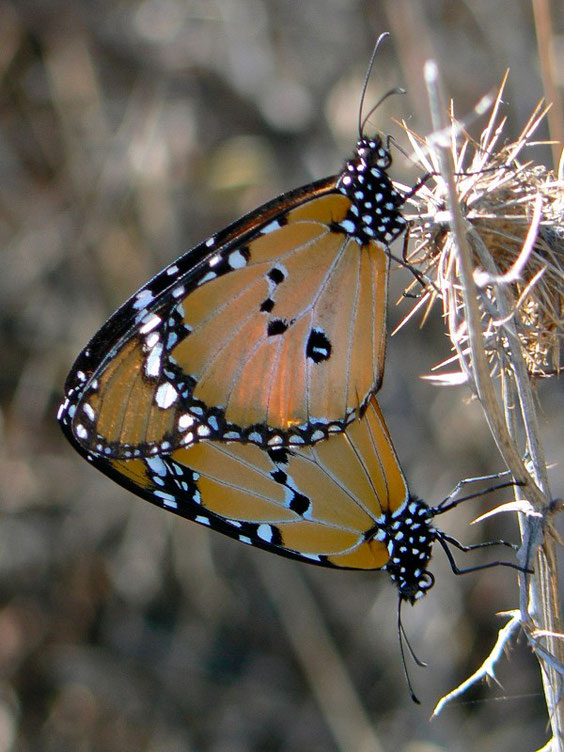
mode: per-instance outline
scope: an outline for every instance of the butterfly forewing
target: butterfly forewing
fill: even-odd
[[[67,381],[67,399],[60,412],[60,421],[85,450],[117,458],[141,457],[176,449],[204,439],[251,442],[263,447],[312,444],[343,428],[381,385],[384,358],[388,261],[387,246],[406,226],[398,208],[403,201],[384,171],[390,157],[379,141],[362,140],[341,175],[300,189],[265,205],[183,256],[137,293],[111,318],[78,359]]]

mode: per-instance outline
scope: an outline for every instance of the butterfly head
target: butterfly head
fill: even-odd
[[[384,171],[388,169],[392,162],[390,151],[384,144],[380,136],[375,136],[371,138],[364,136],[357,142],[355,152],[356,156],[362,163],[366,164],[366,168],[369,169],[376,167]]]

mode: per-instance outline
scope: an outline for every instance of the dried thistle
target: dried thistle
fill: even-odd
[[[450,108],[450,125],[445,125],[437,64],[430,60],[424,67],[435,134],[426,141],[408,132],[422,168],[436,176],[413,195],[412,235],[417,239],[410,261],[430,282],[419,305],[429,307],[440,296],[460,371],[441,379],[450,383],[464,379],[479,401],[501,456],[517,483],[514,502],[504,507],[518,510],[523,541],[517,557],[523,567],[534,567],[534,572],[519,575],[520,602],[492,653],[477,672],[439,703],[434,714],[483,676],[491,674],[505,644],[518,625],[523,629],[541,665],[548,713],[553,731],[554,749],[561,749],[564,736],[564,708],[561,703],[561,680],[564,675],[564,647],[552,520],[560,506],[552,498],[531,384],[531,375],[558,373],[563,332],[564,284],[563,222],[564,190],[562,180],[532,163],[521,164],[518,159],[547,110],[539,104],[517,141],[496,149],[506,120],[499,118],[503,81],[487,126],[477,144],[467,137],[459,144],[460,128]],[[496,390],[493,376],[499,377],[501,388]]]
[[[486,353],[494,373],[504,366],[507,347],[505,321],[496,317],[492,299],[502,286],[510,301],[510,309],[529,375],[548,376],[562,371],[561,353],[564,336],[564,181],[542,166],[518,160],[526,148],[533,145],[532,136],[548,109],[539,103],[516,142],[499,146],[506,120],[500,114],[505,78],[501,85],[487,125],[477,143],[466,135],[460,140],[460,131],[451,106],[451,149],[455,172],[455,187],[472,246],[474,280],[479,291],[483,330],[486,341]],[[407,260],[431,281],[415,308],[424,308],[426,314],[437,298],[441,298],[445,317],[461,366],[462,375],[450,374],[447,380],[457,382],[468,375],[467,352],[467,330],[463,317],[462,295],[456,249],[448,221],[446,186],[440,175],[437,152],[429,144],[406,127],[418,165],[432,176],[410,200],[412,207],[410,236],[415,242]]]

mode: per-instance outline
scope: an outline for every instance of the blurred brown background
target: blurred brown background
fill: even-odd
[[[0,0],[0,253],[1,368],[0,373],[0,752],[118,752],[371,751],[429,752],[494,749],[499,752],[537,749],[547,740],[539,671],[522,640],[499,666],[500,686],[482,686],[431,724],[426,720],[437,699],[479,666],[504,622],[494,614],[517,605],[516,576],[503,568],[455,578],[439,549],[431,566],[438,584],[416,608],[404,608],[405,629],[428,669],[409,668],[423,707],[412,705],[401,672],[396,625],[397,596],[386,574],[321,571],[250,549],[158,510],[120,489],[80,459],[64,441],[54,418],[66,374],[75,356],[111,312],[163,265],[237,216],[281,192],[337,171],[355,142],[359,92],[374,40],[384,29],[393,32],[378,54],[367,103],[398,84],[408,88],[407,96],[388,99],[371,120],[383,132],[399,133],[390,118],[404,117],[420,132],[429,132],[421,65],[435,55],[459,114],[464,114],[511,69],[506,95],[509,137],[517,134],[543,92],[532,7],[530,1],[364,0],[111,0]],[[438,309],[421,331],[415,320],[390,341],[382,404],[412,489],[437,503],[460,478],[502,469],[478,406],[468,403],[466,389],[436,389],[418,378],[449,352]],[[473,501],[440,520],[442,527],[467,542],[501,536],[517,540],[516,523],[510,516],[469,529],[468,522],[496,502],[488,498]],[[543,435],[551,462],[562,460],[564,397],[559,383],[538,383]],[[553,54],[563,47],[564,9],[553,2]],[[397,151],[391,174],[411,185],[419,176]],[[553,493],[563,494],[563,463],[552,470]],[[552,152],[542,145],[527,156],[549,166]],[[391,279],[396,294],[408,280],[401,269]],[[390,309],[392,327],[407,308]]]

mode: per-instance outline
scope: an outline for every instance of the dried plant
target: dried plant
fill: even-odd
[[[561,353],[564,337],[564,183],[545,167],[528,161],[521,164],[519,157],[532,143],[532,136],[548,109],[539,104],[516,141],[497,148],[503,136],[505,118],[500,116],[504,80],[498,93],[489,121],[478,143],[466,135],[460,140],[460,128],[451,109],[451,146],[456,192],[461,210],[471,232],[473,251],[474,281],[480,291],[487,354],[493,368],[503,366],[506,334],[503,320],[498,320],[492,315],[495,309],[491,304],[496,284],[502,284],[513,299],[513,318],[529,374],[537,376],[554,375],[562,370]],[[411,214],[411,237],[414,242],[408,261],[432,281],[416,306],[430,308],[437,299],[441,299],[450,334],[460,359],[464,362],[468,336],[460,319],[463,301],[458,268],[456,245],[448,223],[446,185],[441,175],[437,152],[406,127],[418,164],[433,177],[409,200],[416,212]],[[494,266],[487,270],[488,257],[483,248],[490,254]]]
[[[479,400],[502,457],[517,483],[515,501],[502,509],[518,511],[523,539],[518,558],[523,567],[532,567],[535,575],[520,577],[521,596],[519,609],[512,613],[489,657],[473,676],[439,703],[435,712],[481,677],[491,675],[511,634],[521,625],[540,662],[553,734],[553,749],[561,749],[563,722],[561,705],[564,648],[559,607],[553,516],[563,506],[551,497],[533,395],[534,378],[557,375],[562,369],[561,354],[564,332],[564,181],[545,168],[523,159],[536,129],[549,108],[539,104],[515,143],[503,143],[505,120],[501,113],[504,80],[493,103],[489,120],[477,143],[464,133],[451,106],[447,124],[438,89],[438,77],[435,64],[429,64],[426,71],[435,132],[425,140],[406,127],[418,165],[430,176],[410,199],[413,248],[406,259],[428,283],[406,320],[421,310],[424,318],[435,302],[440,301],[455,355],[436,368],[450,367],[450,372],[434,377],[439,383],[454,384],[466,383]]]

